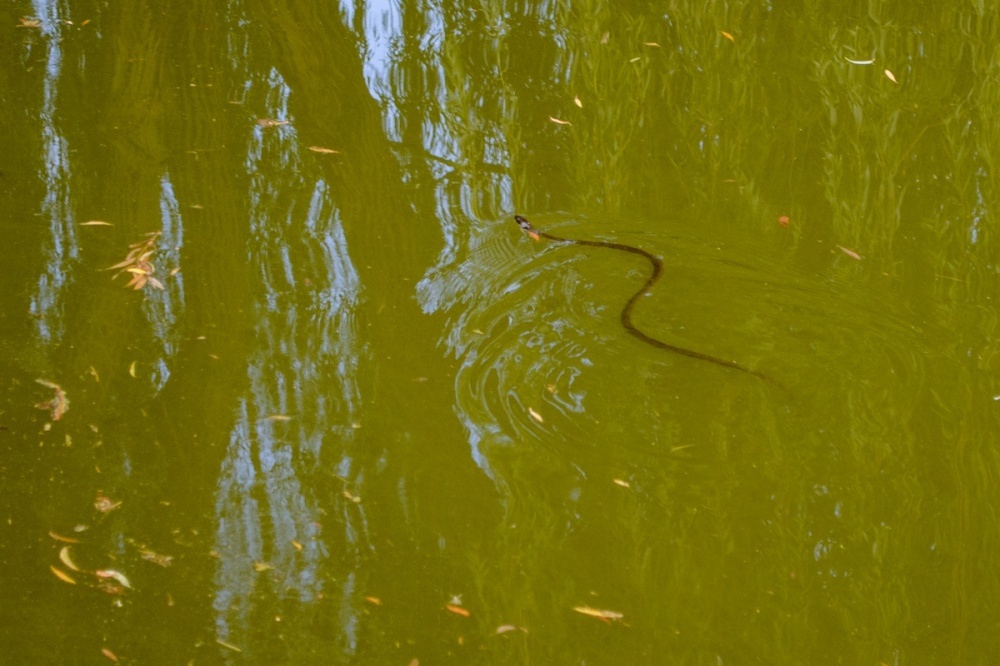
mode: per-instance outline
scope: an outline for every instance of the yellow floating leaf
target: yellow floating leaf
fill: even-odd
[[[889,69],[885,69],[884,72],[885,76],[890,80],[895,83],[898,83],[894,75]]]
[[[82,570],[74,564],[69,554],[69,546],[66,546],[61,549],[59,554],[59,558],[69,569],[73,571],[79,572]]]
[[[255,561],[253,565],[254,570],[258,572],[263,572],[275,569],[271,564],[265,562],[261,562]]]
[[[240,648],[230,643],[224,641],[220,639],[216,639],[216,643],[221,646],[236,652],[241,653],[242,651]]]
[[[509,625],[501,625],[495,630],[495,634],[498,635],[506,633],[513,631],[520,631],[524,633],[528,633],[528,630],[523,627],[507,624]]]
[[[101,651],[103,655],[114,663],[119,663],[119,659],[117,657],[110,649],[103,647]]]
[[[720,34],[732,42],[735,43],[735,39],[733,35],[731,33],[724,31],[720,31]]]
[[[290,121],[286,120],[279,120],[267,118],[261,118],[256,121],[258,126],[267,127],[274,127],[286,125],[290,124]]]
[[[50,569],[56,576],[56,577],[65,582],[71,584],[76,584],[76,581],[70,576],[66,573],[59,569],[53,565],[50,565]]]
[[[128,372],[131,377],[135,378],[137,377],[136,372],[136,365],[137,361],[134,361],[130,364]]]
[[[377,606],[381,606],[383,602],[382,602],[380,598],[373,596],[366,596],[364,597],[367,602]]]
[[[601,619],[608,620],[618,620],[623,618],[623,614],[618,612],[609,610],[597,609],[587,606],[577,606],[573,608],[573,610],[582,614]]]
[[[528,410],[530,416],[539,423],[543,423],[544,421],[543,417],[537,412],[533,409],[529,407]]]
[[[644,45],[650,47],[660,48],[659,44],[655,42],[644,42]]]
[[[311,151],[322,154],[338,154],[340,151],[319,146],[311,146],[307,148]]]
[[[857,60],[845,57],[845,60],[850,63],[856,65],[870,65],[875,63],[875,59],[863,60]]]
[[[289,421],[292,417],[282,414],[276,414],[266,417],[270,420],[277,421]]]
[[[571,125],[571,122],[566,120],[559,119],[551,116],[549,116],[549,120],[554,123],[561,125]]]
[[[583,108],[583,104],[582,102],[578,96],[574,96],[574,104],[580,108]]]
[[[296,550],[298,551],[302,551],[303,549],[303,545],[299,542],[295,540],[292,540],[291,543]]]
[[[80,226],[114,226],[110,223],[105,221],[95,220],[92,220],[81,223]]]
[[[616,478],[612,480],[615,484],[625,488],[630,488],[630,483],[626,481],[621,479]]]

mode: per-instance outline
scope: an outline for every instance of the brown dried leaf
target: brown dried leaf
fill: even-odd
[[[445,608],[449,611],[455,614],[468,618],[472,614],[468,610],[460,606],[453,604],[446,604]]]
[[[121,501],[115,501],[108,497],[100,493],[95,499],[94,504],[94,508],[101,513],[107,513],[118,508],[122,505]]]

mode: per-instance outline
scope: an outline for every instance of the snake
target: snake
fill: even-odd
[[[515,215],[514,220],[523,231],[536,241],[541,238],[557,243],[610,249],[640,256],[648,261],[652,270],[645,282],[626,302],[620,313],[620,322],[624,329],[634,337],[651,346],[690,358],[718,365],[752,375],[771,383],[775,383],[772,379],[761,373],[737,362],[671,344],[650,336],[638,328],[632,321],[632,312],[638,300],[651,291],[654,285],[661,279],[663,271],[663,263],[661,259],[644,249],[622,243],[568,238],[558,236],[538,230],[523,216]]]

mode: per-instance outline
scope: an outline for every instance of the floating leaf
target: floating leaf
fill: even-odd
[[[539,423],[543,423],[544,421],[543,417],[537,412],[533,409],[529,407],[528,410],[530,416]]]
[[[885,76],[894,83],[898,83],[894,75],[889,69],[885,69],[884,72]]]
[[[332,149],[319,146],[311,146],[307,149],[316,153],[325,154],[339,154],[339,151]]]
[[[367,602],[377,606],[381,606],[383,602],[382,602],[380,598],[373,596],[366,596],[364,597]]]
[[[110,649],[106,648],[102,648],[101,652],[104,656],[110,660],[115,663],[119,663],[119,659],[117,657]]]
[[[37,19],[30,19],[25,17],[21,17],[17,26],[15,27],[22,28],[40,28],[42,25],[41,21]]]
[[[623,614],[609,610],[597,609],[587,606],[575,606],[572,610],[585,615],[606,620],[618,620],[623,618]]]
[[[574,104],[580,108],[583,108],[583,104],[582,102],[578,96],[574,96]]]
[[[50,565],[50,569],[56,576],[56,577],[65,582],[71,584],[76,584],[76,581],[70,576],[66,573],[59,569],[53,565]]]
[[[64,390],[59,385],[44,379],[39,378],[34,380],[39,384],[55,391],[54,397],[47,401],[35,404],[35,407],[39,409],[48,409],[51,413],[51,417],[53,421],[59,421],[68,410],[69,404],[68,398]]]
[[[243,651],[238,647],[230,643],[224,641],[220,639],[216,639],[216,643],[221,646],[239,653]]]
[[[559,119],[551,116],[549,116],[549,120],[554,123],[561,125],[571,125],[571,122],[566,120]]]
[[[448,604],[444,607],[450,612],[464,617],[470,617],[471,613],[466,609],[458,605],[452,604]]]
[[[68,543],[80,543],[80,541],[76,539],[62,536],[50,530],[48,533],[50,537],[57,541]]]
[[[850,257],[856,260],[861,260],[862,258],[858,253],[841,245],[836,245],[840,250]]]
[[[66,546],[61,549],[59,554],[59,558],[69,569],[73,571],[80,572],[81,570],[72,560],[69,554],[69,546]]]
[[[97,577],[104,579],[111,579],[116,581],[124,587],[129,589],[133,588],[125,575],[115,570],[98,570],[94,572]]]
[[[173,560],[173,556],[160,554],[148,549],[140,549],[140,557],[144,560],[148,561],[165,568],[171,566]]]
[[[725,31],[720,30],[720,34],[735,44],[735,40],[734,36],[730,33]]]
[[[625,488],[630,488],[630,484],[629,482],[622,479],[615,478],[613,481],[615,484]]]
[[[102,513],[107,513],[120,507],[122,503],[121,501],[117,501],[117,502],[102,494],[99,494],[95,499],[94,505],[95,509]]]
[[[778,218],[778,222],[781,226],[785,227],[789,226],[790,220],[789,216],[783,215]]]
[[[519,631],[523,633],[528,633],[528,629],[514,625],[501,625],[495,630],[495,634],[498,635],[506,633],[513,631]]]
[[[279,120],[267,118],[261,118],[256,121],[259,126],[268,128],[281,126],[290,124],[290,121],[286,120]]]
[[[254,570],[258,572],[263,572],[273,570],[274,566],[268,563],[264,562],[254,561],[253,566]]]
[[[92,221],[87,221],[80,224],[80,226],[114,226],[110,223],[105,221],[95,220],[90,220]]]
[[[132,273],[132,278],[125,286],[138,290],[142,288],[148,283],[160,289],[164,289],[162,283],[157,279],[152,277],[155,271],[155,267],[149,260],[156,251],[156,244],[161,232],[153,232],[147,235],[147,239],[130,245],[130,250],[123,261],[111,266],[107,270],[121,269],[111,278],[114,279],[123,272]]]
[[[856,65],[870,65],[875,63],[875,59],[863,60],[857,60],[845,57],[845,60],[850,63]]]

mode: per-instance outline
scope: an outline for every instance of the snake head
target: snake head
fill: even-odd
[[[539,233],[534,228],[527,219],[519,215],[515,215],[514,218],[519,227],[531,237],[535,242],[539,241],[540,237]]]

